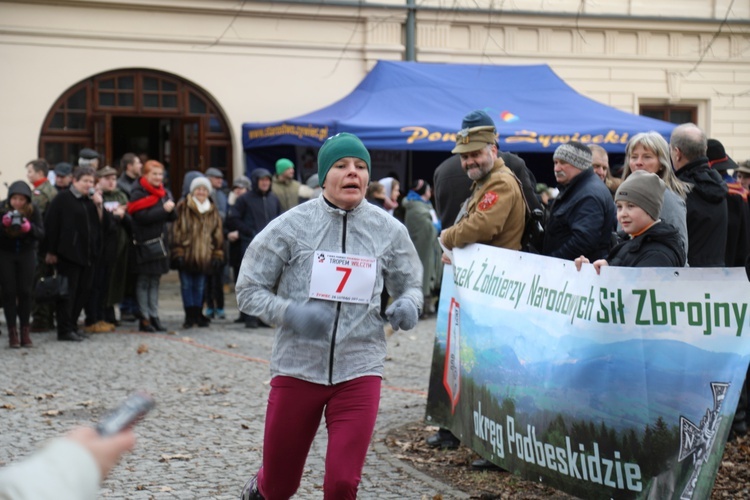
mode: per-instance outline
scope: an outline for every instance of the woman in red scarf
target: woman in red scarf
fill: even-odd
[[[177,219],[174,210],[175,204],[170,193],[163,186],[164,167],[159,161],[149,160],[144,165],[142,175],[133,189],[127,211],[132,216],[132,226],[133,238],[136,246],[161,238],[165,249],[169,247],[166,223]],[[139,249],[135,248],[132,258],[134,263],[133,271],[136,275],[136,298],[140,311],[139,330],[148,332],[166,331],[159,319],[158,310],[158,299],[160,276],[169,272],[169,263],[168,256],[158,257],[139,257]]]

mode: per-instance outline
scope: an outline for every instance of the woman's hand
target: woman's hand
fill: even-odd
[[[163,205],[165,211],[169,213],[170,212],[174,209],[175,205],[174,201],[170,200],[167,200]]]
[[[133,449],[135,445],[135,436],[132,429],[128,429],[109,437],[103,437],[98,434],[95,429],[88,427],[81,427],[73,430],[66,435],[66,438],[78,443],[90,452],[100,469],[103,479],[117,463],[123,454]]]

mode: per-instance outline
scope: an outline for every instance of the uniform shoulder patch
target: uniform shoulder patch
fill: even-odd
[[[492,191],[486,192],[476,208],[481,211],[485,211],[491,208],[497,202],[499,198],[498,194]]]

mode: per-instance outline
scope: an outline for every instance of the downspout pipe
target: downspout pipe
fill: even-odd
[[[415,51],[416,7],[415,0],[406,0],[407,8],[406,28],[405,45],[405,61],[416,61]]]

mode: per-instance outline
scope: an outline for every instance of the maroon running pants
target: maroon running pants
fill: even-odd
[[[299,486],[307,456],[323,415],[325,416],[328,439],[325,463],[324,498],[328,500],[355,499],[366,455],[374,429],[380,398],[381,378],[377,376],[366,376],[331,386],[316,384],[285,376],[277,376],[272,379],[266,415],[263,454],[263,464],[258,474],[258,481],[260,492],[266,500],[287,500],[296,492]]]

